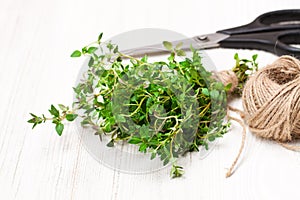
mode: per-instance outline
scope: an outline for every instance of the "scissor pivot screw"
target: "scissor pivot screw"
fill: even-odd
[[[203,36],[199,36],[198,39],[202,41],[207,40],[209,38],[205,35]]]

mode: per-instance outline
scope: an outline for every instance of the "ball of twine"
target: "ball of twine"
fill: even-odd
[[[242,96],[244,112],[228,106],[229,110],[239,113],[241,117],[245,120],[251,132],[260,137],[273,140],[290,150],[300,150],[299,146],[290,145],[287,143],[295,139],[300,138],[300,61],[294,57],[288,56],[282,56],[273,63],[261,69],[249,78],[244,87]],[[246,136],[246,128],[242,120],[229,116],[227,117],[236,121],[243,127],[242,142],[237,156],[228,171],[226,177],[231,176],[234,168],[243,150]],[[231,92],[235,89],[237,78],[234,73],[218,72],[217,78],[225,85],[232,82],[232,87]]]
[[[282,56],[273,63],[260,70],[247,81],[245,85],[242,97],[246,123],[247,123],[251,132],[263,138],[272,139],[281,143],[284,142],[288,142],[300,136],[300,61],[294,57],[288,56]]]

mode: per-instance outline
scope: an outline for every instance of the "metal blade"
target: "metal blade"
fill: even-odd
[[[204,35],[198,36],[196,36],[192,38],[174,41],[171,41],[174,47],[180,43],[182,43],[181,49],[185,51],[190,51],[190,49],[191,45],[194,49],[201,49],[218,48],[219,46],[219,42],[229,37],[229,35],[220,33],[215,33],[211,34]],[[135,57],[141,57],[145,55],[151,56],[167,54],[170,53],[163,45],[162,43],[158,44],[141,47],[136,48],[132,49],[128,49],[120,52]]]

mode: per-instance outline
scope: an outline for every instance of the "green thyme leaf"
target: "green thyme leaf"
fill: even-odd
[[[172,168],[170,174],[171,172],[171,177],[174,178],[181,177],[183,175],[184,171],[181,169],[184,169],[180,166],[174,165],[172,165]]]
[[[68,121],[72,121],[76,119],[78,115],[79,114],[66,114],[66,118]]]
[[[96,47],[89,47],[87,51],[90,55],[91,54],[95,52],[98,48]]]
[[[30,113],[31,116],[35,118],[38,117],[32,113]]]
[[[142,152],[146,153],[146,150],[148,146],[146,145],[148,144],[142,143],[139,148],[139,151]]]
[[[177,50],[176,52],[178,56],[186,56],[186,55],[185,51],[181,50]]]
[[[95,58],[91,57],[88,63],[88,66],[91,67],[92,67],[94,63],[94,59]]]
[[[50,114],[51,114],[55,117],[59,117],[59,111],[54,107],[56,106],[51,105],[51,109],[49,110]]]
[[[232,83],[230,83],[226,85],[224,89],[225,89],[226,92],[230,90],[232,86]]]
[[[102,40],[103,33],[101,32],[98,37],[98,40],[97,41],[99,45],[101,42],[101,38]]]
[[[255,54],[252,56],[252,60],[255,61],[256,61],[256,60],[258,56],[258,54]]]
[[[175,47],[176,50],[178,50],[182,47],[183,43],[184,42],[179,42]]]
[[[172,43],[167,41],[163,41],[163,44],[166,49],[171,51],[173,47]]]
[[[64,125],[61,123],[57,123],[55,127],[55,129],[58,135],[61,136],[64,129]]]
[[[113,147],[114,145],[114,140],[112,140],[108,143],[107,144],[106,146],[109,147]]]
[[[65,111],[69,110],[69,107],[66,106],[62,104],[58,104],[59,108],[63,111]]]
[[[128,142],[128,143],[133,144],[138,144],[142,142],[141,138],[137,137],[133,137],[129,139]]]
[[[33,118],[27,121],[29,123],[35,123],[36,122],[35,118]]]
[[[116,53],[120,50],[118,50],[118,46],[116,46],[113,51],[113,53]]]
[[[79,50],[75,50],[71,55],[71,57],[80,57],[81,56],[81,52]]]
[[[209,96],[209,90],[206,88],[202,88],[202,94],[206,95],[204,96]]]
[[[152,160],[156,157],[157,153],[156,152],[152,152],[154,153],[151,153],[151,155],[150,159]]]
[[[81,51],[83,55],[84,54],[88,53],[88,51],[87,46],[86,46],[84,47],[83,47]]]

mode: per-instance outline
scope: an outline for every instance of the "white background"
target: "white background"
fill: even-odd
[[[51,123],[41,126],[32,131],[30,125],[26,123],[29,111],[40,114],[46,112],[50,104],[72,104],[72,89],[83,60],[68,57],[72,51],[96,39],[99,32],[104,32],[104,40],[123,32],[139,28],[163,28],[173,30],[188,36],[211,32],[248,23],[260,14],[269,11],[288,8],[300,8],[299,0],[246,1],[236,0],[217,1],[189,0],[154,0],[148,1],[134,0],[112,0],[108,1],[98,0],[0,0],[0,83],[1,88],[0,115],[0,199],[6,200],[15,199],[29,200],[42,199],[99,199],[104,200],[115,199],[173,199],[204,199],[213,200],[228,199],[233,200],[300,199],[300,154],[287,150],[272,142],[256,138],[248,131],[247,136],[247,145],[235,174],[226,180],[225,173],[239,149],[241,137],[241,128],[234,123],[230,132],[221,140],[208,157],[202,160],[195,154],[187,157],[184,162],[186,172],[183,178],[171,180],[167,168],[158,172],[141,175],[124,174],[105,167],[93,159],[86,151],[76,133],[74,125],[68,125],[62,137],[57,136]],[[253,53],[258,53],[260,66],[273,62],[277,58],[269,53],[257,51],[216,49],[207,51],[219,69],[230,69],[234,64],[233,56],[236,51],[243,57],[249,58]],[[241,109],[241,102],[238,100],[230,104]]]

